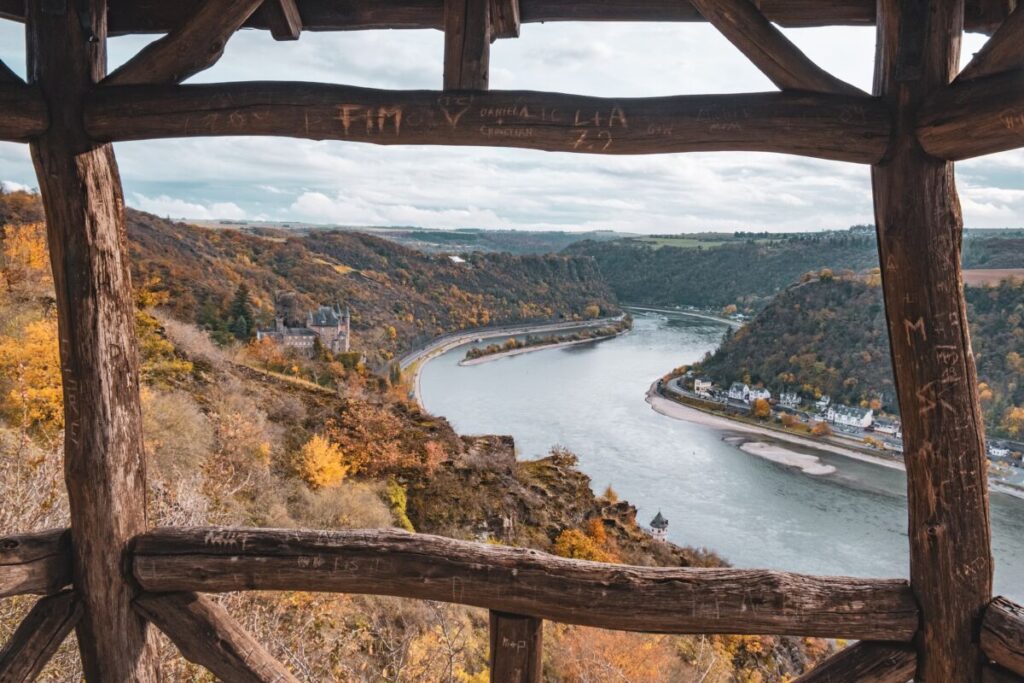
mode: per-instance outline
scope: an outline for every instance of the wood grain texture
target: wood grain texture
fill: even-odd
[[[1024,680],[1024,676],[1022,676],[996,665],[989,664],[984,666],[982,676],[983,683],[1020,683]]]
[[[489,0],[490,8],[490,35],[492,43],[495,39],[511,38],[517,38],[520,34],[521,21],[519,5],[519,0]]]
[[[259,9],[258,13],[261,19],[268,27],[274,39],[279,41],[294,40],[299,39],[303,26],[301,14],[296,0],[265,0]]]
[[[124,559],[127,540],[146,529],[144,465],[133,298],[127,256],[123,195],[111,146],[94,144],[82,130],[84,96],[105,73],[105,3],[101,0],[82,0],[54,13],[55,4],[47,0],[30,0],[27,39],[30,81],[39,84],[52,119],[48,131],[30,145],[44,206],[57,306],[65,417],[65,480],[69,495],[74,585],[83,602],[84,616],[76,629],[87,681],[148,683],[157,681],[154,649],[145,623],[130,606],[135,593]],[[83,31],[83,15],[90,30]]]
[[[915,136],[915,112],[930,92],[946,87],[957,71],[963,9],[962,0],[930,0],[926,2],[880,0],[876,92],[887,100],[898,118],[890,156],[872,169],[879,251],[889,335],[904,434],[904,457],[907,471],[911,584],[922,611],[922,628],[916,640],[919,656],[915,681],[973,683],[981,680],[982,657],[975,630],[991,597],[993,570],[983,425],[977,394],[977,378],[962,290],[960,255],[962,220],[951,164],[924,154]]]
[[[68,529],[54,529],[43,532],[0,537],[0,598],[23,594],[55,594],[72,582],[72,568],[70,534]]]
[[[48,124],[48,114],[45,102],[38,88],[11,83],[0,83],[0,140],[20,142],[24,142],[45,132]]]
[[[332,592],[379,594],[451,602],[556,621],[623,630],[686,633],[796,634],[906,641],[917,629],[917,610],[904,581],[809,576],[762,570],[633,567],[569,560],[531,550],[503,547],[395,531],[299,531],[216,528],[164,528],[140,536],[134,541],[133,564],[136,579],[148,591],[310,590]]]
[[[321,84],[257,82],[190,86],[102,88],[92,94],[86,108],[86,126],[94,139],[104,141],[224,135],[268,135],[392,144],[469,145],[524,148],[594,154],[645,154],[694,151],[768,151],[868,163],[881,159],[888,145],[891,130],[888,111],[876,98],[797,93],[771,93],[629,99],[599,98],[527,91],[496,91],[472,93],[446,93],[434,91],[387,91]]]
[[[0,683],[30,683],[35,680],[61,644],[80,619],[83,611],[81,603],[75,593],[71,590],[39,599],[0,651]]]
[[[1024,677],[1024,608],[1003,597],[996,597],[986,609],[981,632],[981,647],[987,657],[1001,666]]]
[[[538,683],[542,682],[543,646],[543,621],[535,618],[492,611],[489,614],[489,659],[490,679],[492,683]]]
[[[956,80],[961,82],[1010,70],[1024,68],[1024,5],[1019,5],[1010,15],[993,35],[962,70]]]
[[[298,0],[306,29],[316,31],[385,28],[443,28],[443,0]],[[688,22],[703,21],[703,16],[684,0],[519,0],[522,22],[569,21],[643,21]],[[782,26],[874,25],[876,10],[874,0],[759,0],[758,5],[770,20]],[[180,25],[183,18],[191,14],[202,0],[113,0],[110,18],[111,34],[138,33],[165,33]],[[968,0],[965,15],[965,26],[968,30],[990,32],[997,28],[1012,8],[1012,0]],[[0,0],[0,17],[21,21],[25,15],[21,0]],[[250,18],[245,27],[267,29],[267,25],[258,16]]]
[[[146,618],[162,630],[174,643],[185,658],[205,668],[222,680],[234,683],[299,683],[288,669],[275,659],[234,620],[223,607],[208,598],[191,593],[144,594],[136,599],[135,606]]]
[[[780,89],[852,95],[864,95],[863,91],[833,76],[818,66],[772,24],[751,0],[690,0],[706,19],[717,29]]]
[[[445,0],[445,38],[443,84],[445,90],[466,90],[483,91],[488,90],[490,45],[491,41],[490,0]]]
[[[148,45],[104,80],[103,85],[157,84],[178,83],[193,75],[210,67],[219,60],[230,37],[261,4],[264,0],[205,0],[195,13],[167,35]]]
[[[948,88],[938,90],[927,99],[920,112],[916,132],[921,145],[928,154],[941,159],[958,160],[1024,147],[1024,70],[1016,70],[1001,74],[956,83]]]
[[[861,641],[842,650],[798,678],[792,683],[847,683],[853,681],[860,683],[906,683],[912,679],[915,672],[917,656],[915,649],[910,645],[903,643],[893,643],[866,641]]]

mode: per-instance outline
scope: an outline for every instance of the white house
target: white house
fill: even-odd
[[[748,385],[740,382],[734,382],[730,387],[728,391],[728,399],[749,402],[750,388]]]
[[[694,382],[694,392],[698,395],[705,396],[709,396],[714,383],[709,380],[704,380],[697,378]]]
[[[786,407],[794,408],[800,405],[800,396],[795,392],[784,392],[780,395],[779,404]]]
[[[883,420],[877,420],[874,424],[874,430],[879,433],[897,437],[902,437],[901,424],[898,422]]]
[[[863,428],[870,426],[873,420],[873,410],[841,405],[833,405],[828,408],[826,412],[826,420],[834,424]]]
[[[816,403],[816,406],[819,411],[825,411],[829,405],[831,401],[829,395],[822,395]]]
[[[758,399],[763,399],[769,401],[771,400],[772,396],[771,392],[765,388],[762,387],[758,388],[754,388],[750,389],[748,400],[751,403]]]
[[[655,517],[650,524],[650,534],[657,540],[664,542],[667,540],[667,535],[668,521],[663,516],[659,510]]]

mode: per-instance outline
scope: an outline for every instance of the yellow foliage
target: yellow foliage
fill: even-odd
[[[0,397],[0,409],[16,424],[26,427],[38,427],[46,431],[60,430],[64,423],[62,390],[56,320],[51,317],[29,323],[20,337],[0,336],[0,379],[3,383],[4,392]]]
[[[23,293],[34,295],[49,292],[53,286],[49,260],[44,223],[26,223],[17,225],[8,225],[3,227],[2,251],[0,251],[0,273],[9,292],[28,290]]]
[[[812,428],[811,433],[815,436],[828,436],[833,433],[829,425],[825,422],[816,422]]]
[[[557,538],[552,548],[553,553],[566,558],[588,560],[603,562],[613,562],[614,558],[607,552],[598,546],[593,539],[577,529],[565,529]]]
[[[1018,406],[1010,406],[1006,411],[1000,424],[1001,428],[1007,432],[1014,439],[1024,436],[1024,407]]]
[[[771,416],[771,405],[766,399],[761,398],[756,399],[752,407],[752,411],[754,416],[760,419],[765,419]]]
[[[344,457],[340,448],[326,438],[320,435],[314,435],[300,450],[299,459],[301,476],[312,488],[334,487],[341,483],[349,472],[351,466],[344,462]]]

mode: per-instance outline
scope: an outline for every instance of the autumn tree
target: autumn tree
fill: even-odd
[[[350,471],[350,465],[344,461],[344,455],[339,446],[321,435],[314,435],[301,449],[299,453],[299,467],[302,478],[312,487],[316,489],[334,487],[341,483]]]
[[[29,323],[19,336],[0,336],[0,386],[4,392],[0,396],[0,409],[14,423],[24,427],[37,427],[49,433],[58,431],[64,425],[63,403],[56,319],[51,316]]]
[[[35,297],[52,295],[53,283],[50,267],[46,237],[45,225],[40,222],[4,226],[2,232],[2,249],[0,249],[0,276],[8,293],[23,297]]]
[[[771,415],[771,406],[768,400],[761,398],[757,398],[752,405],[752,414],[759,419],[768,419]]]
[[[811,432],[814,436],[823,437],[832,435],[832,430],[828,424],[822,420],[814,424],[811,430]]]

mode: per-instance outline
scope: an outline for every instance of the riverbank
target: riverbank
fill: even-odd
[[[755,425],[691,407],[664,397],[657,390],[657,382],[653,382],[646,395],[646,401],[654,411],[669,418],[686,421],[726,432],[737,432],[757,435],[807,448],[831,453],[895,470],[906,471],[903,462],[867,454],[830,443],[794,435],[772,428]],[[834,469],[812,456],[783,449],[766,444],[762,447],[746,442],[738,446],[744,452],[792,467],[801,469],[804,473],[816,476],[834,473]],[[990,490],[1024,500],[1024,490],[990,480]]]
[[[458,365],[463,366],[470,366],[482,364],[496,360],[538,351],[549,350],[572,346],[587,343],[604,341],[615,337],[627,331],[624,330],[615,334],[597,337],[560,342],[533,346],[522,347],[502,352],[484,355],[476,358],[466,359],[459,361]]]
[[[631,310],[687,316],[704,319],[728,325],[737,329],[743,326],[743,323],[727,318],[706,313],[661,308],[637,305],[628,305],[622,304],[624,308]]]
[[[619,322],[624,318],[625,314],[618,316],[601,318],[588,321],[571,321],[488,328],[478,328],[448,335],[433,340],[422,347],[403,356],[398,362],[402,372],[407,374],[412,386],[412,399],[422,407],[420,384],[421,371],[426,362],[456,347],[479,340],[549,332],[558,332],[579,329],[588,329],[605,326]]]

